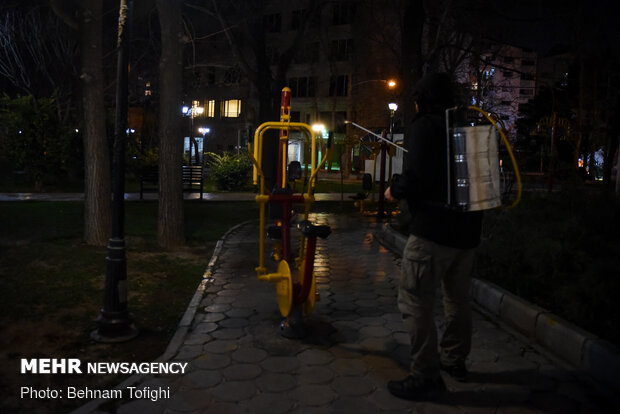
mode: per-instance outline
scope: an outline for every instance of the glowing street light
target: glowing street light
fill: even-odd
[[[198,101],[193,101],[193,103],[191,107],[187,106],[183,106],[181,109],[182,114],[188,116],[189,116],[193,119],[196,116],[200,115],[204,113],[204,107],[199,106]]]
[[[325,125],[323,124],[317,123],[312,125],[312,129],[315,133],[319,133],[325,130]]]

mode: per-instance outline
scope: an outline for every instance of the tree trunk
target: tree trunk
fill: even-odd
[[[422,77],[422,40],[425,17],[424,1],[420,0],[409,0],[404,3],[403,18],[401,25],[401,34],[402,90],[402,108],[399,108],[402,112],[403,125],[405,130],[412,121],[415,114],[415,106],[413,100],[412,92],[414,84]],[[405,156],[403,168],[407,168]]]
[[[617,144],[617,148],[618,148],[616,156],[617,156],[616,173],[615,194],[618,200],[620,200],[620,140],[620,136],[617,138],[619,141]]]
[[[260,71],[263,81],[258,87],[259,93],[259,123],[278,121],[280,120],[280,100],[275,96],[280,96],[277,92],[270,75],[264,71]],[[276,186],[277,169],[281,167],[278,163],[278,156],[279,134],[275,129],[265,132],[263,140],[262,168],[265,178],[266,188],[269,192]]]
[[[160,62],[160,106],[159,110],[160,116],[159,136],[160,140],[159,183],[158,240],[160,246],[168,248],[183,245],[185,241],[184,232],[184,220],[182,174],[183,141],[178,132],[182,130],[180,113],[182,101],[183,61],[183,27],[181,15],[181,3],[176,0],[157,0],[157,6],[161,29],[161,38],[162,46]]]
[[[80,32],[81,70],[80,74],[84,115],[84,151],[85,163],[84,212],[84,239],[87,244],[103,246],[107,244],[111,228],[111,203],[110,164],[108,144],[106,135],[103,90],[102,51],[102,0],[86,0],[81,3],[79,28]]]

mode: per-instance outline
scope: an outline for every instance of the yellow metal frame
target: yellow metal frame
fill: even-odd
[[[260,222],[259,227],[259,266],[255,270],[259,279],[278,283],[284,279],[290,279],[290,270],[288,276],[281,274],[279,269],[277,273],[268,274],[265,264],[265,227],[266,223],[265,212],[266,205],[269,201],[270,197],[265,188],[265,177],[262,169],[263,139],[265,133],[270,130],[283,130],[287,132],[279,139],[288,141],[288,131],[294,130],[303,132],[311,142],[311,160],[310,164],[311,172],[307,191],[304,195],[304,221],[308,218],[310,207],[314,200],[313,190],[316,183],[316,176],[325,163],[329,154],[329,148],[327,148],[321,160],[317,165],[317,135],[308,124],[296,122],[267,122],[260,125],[256,130],[254,136],[254,144],[250,146],[248,153],[253,165],[253,183],[259,186],[259,193],[254,199],[259,205]],[[301,263],[304,249],[304,237],[300,243],[300,252],[296,264],[297,268]],[[287,178],[285,161],[282,163],[282,187],[286,185]]]

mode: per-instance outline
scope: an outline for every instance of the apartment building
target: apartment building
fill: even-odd
[[[389,80],[397,78],[396,56],[368,33],[368,22],[378,23],[373,11],[372,2],[342,1],[328,3],[320,11],[309,18],[303,39],[296,49],[294,58],[287,71],[287,85],[292,90],[291,119],[311,124],[319,123],[325,125],[325,135],[332,134],[336,144],[332,159],[337,166],[344,152],[352,149],[351,143],[366,134],[344,123],[351,120],[377,131],[388,128],[390,121],[388,103],[397,99],[398,85],[390,87]],[[258,115],[259,108],[258,91],[241,69],[223,32],[212,37],[201,50],[201,54],[208,56],[206,63],[195,69],[197,86],[188,88],[186,105],[203,107],[202,113],[187,121],[193,124],[193,131],[199,141],[204,141],[204,150],[218,152],[233,151],[246,146],[259,122]],[[302,18],[306,18],[309,1],[269,1],[263,12],[263,26],[265,30],[265,45],[268,58],[274,66],[280,55],[286,51],[299,30]],[[291,157],[296,160],[303,156],[303,145],[294,133],[291,137]],[[349,153],[350,160],[358,154]]]
[[[399,72],[400,30],[396,23],[394,10],[387,10],[384,2],[362,1],[331,1],[308,20],[304,36],[286,73],[287,86],[292,90],[291,119],[311,124],[319,123],[325,126],[325,135],[332,132],[336,145],[332,158],[336,166],[341,160],[358,169],[363,169],[363,155],[358,144],[368,134],[344,122],[350,120],[378,133],[390,125],[389,102],[400,102]],[[243,72],[224,32],[219,32],[209,38],[199,51],[206,58],[194,68],[195,85],[188,85],[187,104],[204,108],[200,115],[188,120],[193,126],[194,135],[203,142],[202,150],[216,152],[233,151],[246,147],[260,121],[258,115],[259,108],[258,89]],[[511,45],[488,44],[481,53],[466,58],[456,72],[457,81],[469,91],[470,103],[496,114],[508,132],[510,140],[516,138],[515,123],[519,116],[519,107],[535,96],[537,88],[539,56],[534,51]],[[262,11],[267,57],[274,66],[281,54],[286,52],[306,17],[310,1],[271,0]],[[304,149],[300,137],[292,134],[290,158],[301,159]],[[396,80],[397,86],[390,89],[388,80]],[[397,132],[402,132],[396,113]]]
[[[497,117],[506,130],[510,139],[516,138],[516,130],[515,123],[519,116],[520,106],[526,103],[535,96],[536,92],[537,79],[536,75],[538,58],[536,52],[515,46],[507,45],[490,45],[487,52],[482,53],[480,59],[466,61],[469,68],[469,79],[464,81],[470,84],[471,92],[471,104],[482,108],[497,115]]]

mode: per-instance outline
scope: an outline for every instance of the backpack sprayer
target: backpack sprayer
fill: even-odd
[[[510,208],[516,206],[520,201],[522,190],[521,178],[516,160],[504,131],[488,113],[474,106],[450,108],[446,110],[447,168],[447,204],[450,208],[462,211],[475,211],[491,209],[501,206],[500,176],[500,169],[498,151],[498,132],[507,150],[513,166],[517,185],[517,195]],[[481,113],[492,125],[464,126],[457,113],[467,109]]]

